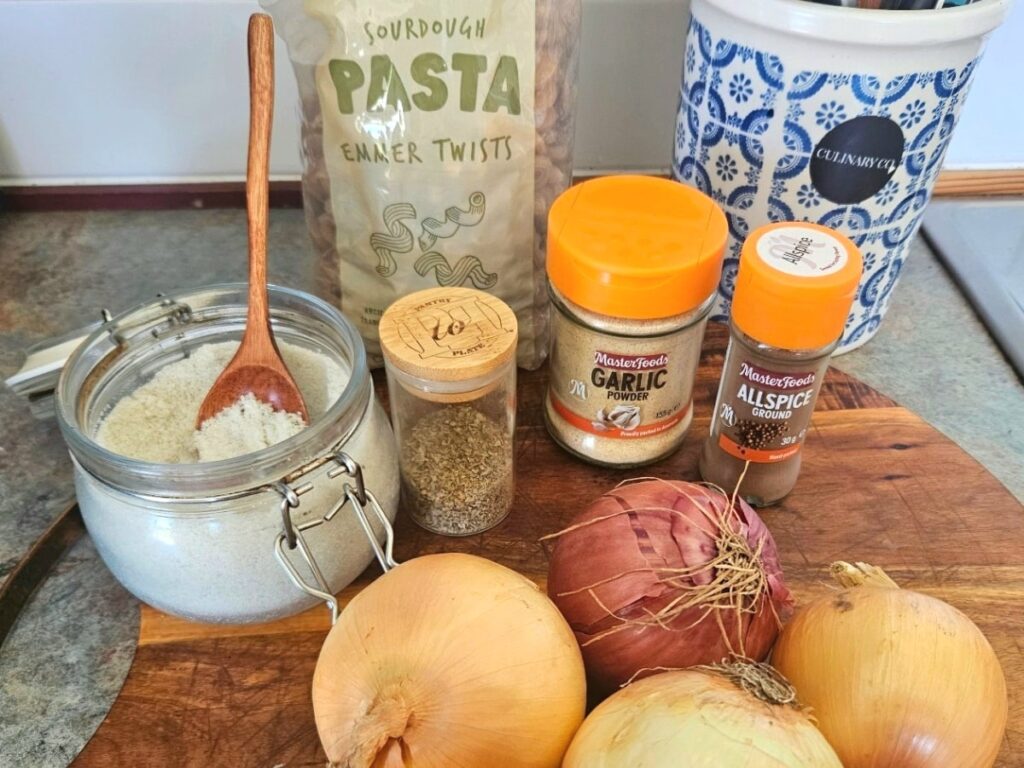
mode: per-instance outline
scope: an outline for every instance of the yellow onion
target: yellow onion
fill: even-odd
[[[374,582],[351,601],[326,639],[315,670],[312,693],[318,733],[331,764],[343,768],[485,768],[556,768],[584,714],[586,691],[582,659],[571,631],[551,601],[527,578],[492,561],[464,554],[435,554],[406,561]]]
[[[792,688],[764,664],[728,664],[716,671],[705,668],[666,672],[638,680],[604,701],[589,715],[573,739],[562,768],[776,768],[843,768],[837,756],[805,712],[795,704]]]
[[[847,768],[990,768],[996,759],[1008,718],[1005,678],[995,654],[984,635],[964,614],[938,599],[899,588],[882,570],[865,564],[834,563],[832,573],[845,590],[821,598],[802,609],[784,629],[773,654],[773,663],[791,680],[803,702],[812,707],[819,726]]]

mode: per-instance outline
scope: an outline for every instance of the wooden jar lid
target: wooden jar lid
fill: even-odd
[[[478,379],[502,367],[515,355],[518,332],[516,317],[510,307],[498,298],[483,292],[463,287],[439,287],[413,293],[394,302],[383,314],[378,329],[382,351],[389,365],[410,376],[432,381],[453,383]]]

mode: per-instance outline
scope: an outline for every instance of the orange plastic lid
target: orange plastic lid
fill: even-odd
[[[594,179],[571,187],[556,199],[549,213],[547,269],[550,282],[568,300],[595,313],[630,319],[659,319],[686,313],[700,306],[713,294],[719,281],[727,234],[726,217],[713,201],[698,190],[670,180],[644,176],[619,175]]]
[[[845,236],[827,227],[807,222],[784,222],[763,226],[753,231],[743,245],[732,305],[732,320],[741,331],[763,343],[783,349],[814,349],[829,345],[841,336],[861,278],[862,260],[858,247]]]

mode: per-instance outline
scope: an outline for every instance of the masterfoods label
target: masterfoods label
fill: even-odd
[[[323,22],[331,40],[315,71],[323,117],[324,151],[335,220],[345,312],[367,339],[376,339],[376,327],[384,310],[398,297],[422,288],[463,285],[489,291],[505,300],[518,314],[533,302],[534,98],[535,6],[528,0],[307,0],[306,11]]]
[[[724,385],[716,416],[719,432],[718,441],[721,448],[734,457],[756,463],[773,463],[790,458],[799,452],[809,425],[824,369],[792,372],[777,371],[762,367],[749,360],[741,360],[736,372]]]
[[[556,413],[575,428],[603,437],[627,440],[648,437],[668,430],[680,423],[690,413],[692,392],[692,373],[700,348],[682,334],[653,340],[637,339],[630,342],[596,333],[580,335],[594,345],[562,344],[555,349],[551,361],[551,404]],[[570,323],[558,314],[556,318],[555,337],[565,333],[561,327]]]

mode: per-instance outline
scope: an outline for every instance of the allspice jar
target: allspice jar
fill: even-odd
[[[387,373],[392,422],[398,443],[403,507],[420,526],[437,533],[459,536],[480,533],[500,523],[510,511],[514,493],[514,453],[517,323],[514,312],[501,300],[480,291],[458,287],[441,287],[413,293],[393,303],[384,313],[379,324],[379,335]]]
[[[640,176],[611,176],[584,182],[569,189],[554,202],[549,215],[547,271],[553,307],[550,381],[545,404],[546,424],[551,435],[563,448],[592,463],[625,468],[652,463],[675,451],[692,421],[692,390],[707,319],[719,280],[727,234],[726,218],[719,207],[700,191],[669,180]]]
[[[710,432],[700,455],[701,478],[731,493],[738,487],[738,494],[755,506],[764,506],[784,498],[794,486],[800,470],[803,444],[831,353],[839,342],[861,276],[862,260],[857,245],[841,234],[818,224],[802,223],[773,223],[751,232],[743,246],[732,305],[731,333]]]

